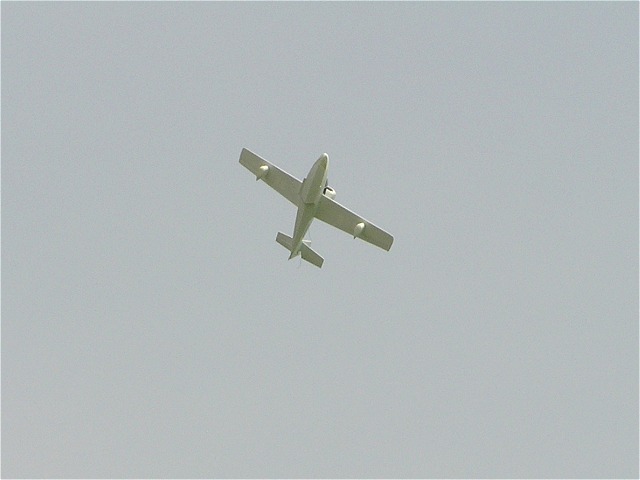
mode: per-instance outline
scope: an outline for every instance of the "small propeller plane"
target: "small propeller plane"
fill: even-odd
[[[297,210],[293,238],[279,231],[275,240],[290,251],[289,259],[301,255],[302,259],[318,267],[322,266],[324,259],[310,248],[310,241],[303,239],[312,221],[316,218],[367,242],[389,251],[393,242],[393,236],[343,206],[335,201],[336,191],[328,185],[327,175],[329,164],[328,154],[324,154],[315,162],[305,179],[301,181],[245,148],[241,152],[239,162],[256,176],[256,180],[262,180],[296,206]]]

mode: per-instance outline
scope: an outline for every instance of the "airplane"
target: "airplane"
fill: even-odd
[[[289,260],[301,254],[302,259],[320,268],[325,260],[320,255],[310,248],[310,240],[303,239],[314,218],[318,219],[367,242],[389,251],[394,240],[393,236],[335,201],[336,191],[328,185],[327,175],[329,164],[328,154],[324,153],[314,164],[305,179],[301,181],[243,147],[239,162],[256,176],[256,181],[261,180],[274,189],[297,207],[293,238],[279,231],[275,240],[290,252]]]

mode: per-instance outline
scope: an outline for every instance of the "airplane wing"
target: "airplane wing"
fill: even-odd
[[[322,194],[315,216],[318,219],[350,234],[388,251],[391,247],[393,242],[393,236],[349,210],[337,202]],[[360,223],[364,224],[364,227],[359,233],[357,228]]]
[[[300,198],[299,193],[301,188],[302,182],[274,165],[246,149],[243,148],[240,157],[239,162],[255,175],[257,180],[261,179],[271,187],[277,191],[292,203],[297,206]],[[266,170],[260,168],[267,166]]]

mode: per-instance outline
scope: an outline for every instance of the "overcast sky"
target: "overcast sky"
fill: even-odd
[[[2,3],[2,475],[14,477],[637,477],[638,467],[638,3]],[[244,146],[301,179],[323,151],[330,156],[329,183],[338,191],[336,200],[392,233],[396,241],[388,253],[317,221],[309,232],[315,250],[326,259],[322,270],[294,258],[274,240],[278,231],[292,234],[296,209],[237,163]]]

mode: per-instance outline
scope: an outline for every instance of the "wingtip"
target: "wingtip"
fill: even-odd
[[[394,237],[392,236],[390,236],[390,241],[387,247],[387,248],[384,249],[389,252],[394,242]]]

